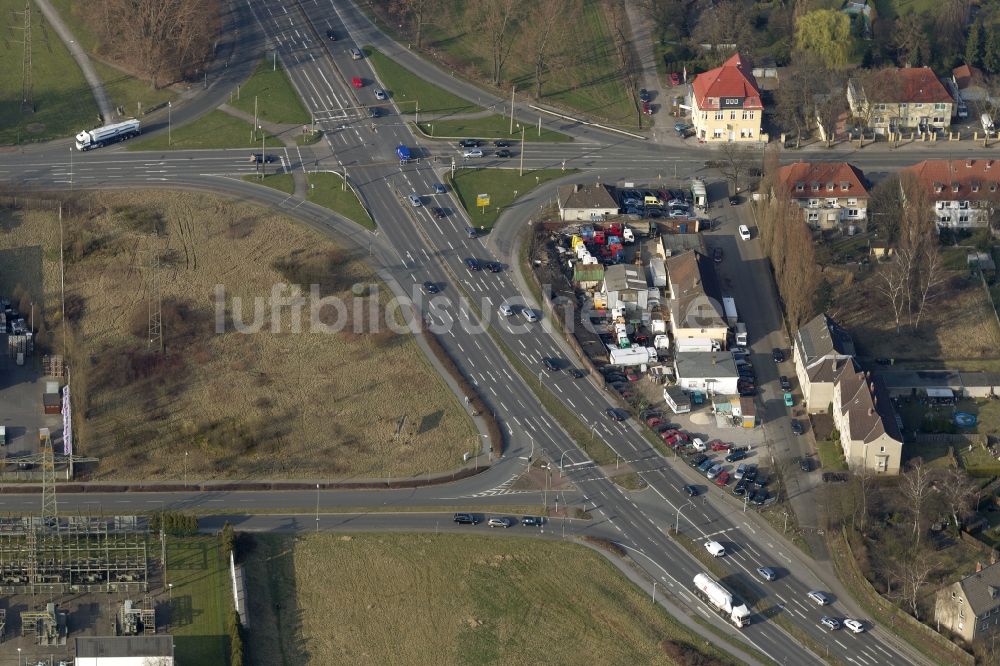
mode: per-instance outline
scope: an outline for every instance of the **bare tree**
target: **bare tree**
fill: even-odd
[[[979,491],[978,485],[972,481],[964,470],[955,467],[946,469],[939,480],[938,487],[956,528],[961,528],[962,520],[969,514],[973,499]]]
[[[746,53],[752,51],[756,38],[752,23],[746,19],[750,9],[747,3],[736,0],[722,0],[717,3],[703,3],[704,8],[698,16],[696,25],[692,31],[692,39],[699,44],[707,44],[709,49],[706,55],[709,60],[720,63],[735,52]]]
[[[929,194],[925,186],[911,173],[900,177],[904,203],[900,229],[900,247],[897,253],[907,266],[907,280],[906,303],[910,323],[915,329],[918,325],[924,308],[933,297],[937,288],[943,283],[944,275],[935,232],[935,224]]]
[[[739,193],[741,177],[757,164],[758,156],[755,150],[745,144],[733,142],[727,142],[720,145],[719,149],[720,163],[719,169],[731,186],[731,194]]]
[[[472,12],[473,19],[476,23],[477,31],[482,32],[489,43],[492,61],[491,82],[499,88],[503,82],[503,71],[508,59],[514,43],[515,28],[523,8],[523,0],[480,0],[477,12]]]
[[[909,606],[913,616],[919,619],[919,602],[921,590],[926,586],[929,576],[937,566],[937,560],[923,548],[915,548],[908,552],[909,556],[898,562],[896,575],[901,583],[900,595]]]
[[[877,273],[875,285],[878,292],[884,296],[893,313],[896,333],[900,332],[902,316],[905,311],[908,282],[908,254],[897,251],[891,259],[891,262],[881,267]]]
[[[827,146],[831,146],[835,137],[837,126],[842,117],[848,110],[848,106],[845,92],[846,84],[846,77],[841,70],[825,70],[820,78],[821,84],[821,92],[815,104],[816,121],[822,128],[826,137]]]
[[[423,27],[429,23],[428,19],[436,15],[440,7],[440,0],[392,0],[390,7],[390,14],[405,17],[411,25],[414,33],[414,38],[417,48],[422,48]]]
[[[913,296],[915,315],[912,321],[913,328],[917,329],[926,306],[930,303],[939,292],[939,288],[945,281],[946,276],[943,267],[943,262],[937,246],[928,244],[922,250],[915,271],[913,288]]]
[[[877,475],[865,465],[854,472],[853,477],[855,488],[856,509],[855,514],[855,522],[859,531],[863,534],[866,532],[868,520],[872,509],[872,505],[877,501]]]
[[[535,99],[541,99],[544,76],[550,69],[552,60],[564,49],[568,23],[562,19],[567,16],[579,15],[579,0],[538,0],[532,4],[523,35],[534,71]]]
[[[924,464],[921,458],[916,458],[910,464],[907,471],[900,476],[899,490],[908,503],[908,508],[911,513],[913,521],[913,534],[915,538],[915,544],[919,545],[922,531],[921,524],[924,509],[933,490],[931,469]]]
[[[968,21],[970,9],[970,0],[941,0],[937,5],[937,12],[935,24],[939,44],[945,48],[945,52],[953,53],[960,52],[964,48],[965,32]]]

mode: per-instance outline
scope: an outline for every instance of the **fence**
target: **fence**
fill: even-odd
[[[249,629],[249,615],[246,606],[246,596],[245,574],[243,566],[239,566],[235,565],[234,553],[230,552],[229,557],[230,572],[234,601],[234,607],[239,615],[241,623],[244,629]]]

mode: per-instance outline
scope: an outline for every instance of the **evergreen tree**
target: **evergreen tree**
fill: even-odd
[[[965,63],[970,66],[980,68],[983,66],[984,36],[984,28],[981,20],[976,20],[970,27],[967,39],[965,53]]]
[[[995,74],[1000,73],[1000,30],[991,30],[988,37],[985,41],[985,46],[982,61],[982,69],[991,74]]]

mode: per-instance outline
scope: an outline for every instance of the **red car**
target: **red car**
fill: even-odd
[[[358,89],[362,88],[364,84],[363,83],[362,79],[358,77],[353,77],[352,80],[352,86],[357,89]]]
[[[677,86],[681,84],[681,79],[680,74],[676,72],[672,72],[670,75],[670,82],[672,86]]]
[[[673,429],[666,429],[659,434],[664,441],[668,441],[676,435],[679,434],[677,430]]]
[[[663,422],[659,417],[650,417],[646,419],[646,424],[649,428],[653,428]]]
[[[652,115],[652,107],[649,101],[642,101],[642,112],[646,115]]]
[[[628,381],[633,382],[638,381],[640,377],[637,371],[633,368],[627,368],[625,371],[625,375]]]
[[[714,481],[717,485],[721,487],[727,485],[730,477],[729,472],[725,471],[721,471]]]
[[[729,451],[731,444],[724,443],[719,440],[712,440],[709,444],[709,448],[713,451]]]

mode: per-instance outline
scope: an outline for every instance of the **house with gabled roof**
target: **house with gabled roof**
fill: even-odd
[[[923,132],[933,128],[946,130],[950,127],[953,111],[954,99],[932,70],[928,67],[907,67],[903,68],[888,68],[874,72],[867,81],[857,78],[850,79],[847,88],[847,99],[852,115],[866,120],[869,127],[881,135],[887,131],[899,131],[903,129],[919,129]]]
[[[879,379],[867,372],[861,371],[852,358],[842,368],[834,383],[833,391],[832,414],[835,427],[839,433],[841,446],[846,460],[852,469],[865,468],[880,474],[897,475],[900,471],[903,443],[899,425],[887,391]]]
[[[563,221],[597,221],[618,214],[619,209],[617,201],[609,186],[601,183],[593,184],[574,184],[561,186],[558,190],[558,202],[560,217]]]
[[[844,225],[855,225],[864,228],[867,222],[867,212],[869,193],[864,175],[857,167],[845,162],[799,162],[779,168],[774,184],[782,195],[794,201],[801,207],[805,221],[812,228],[825,230],[836,229]]]
[[[747,60],[736,53],[718,67],[697,75],[692,83],[690,104],[692,111],[692,124],[699,139],[706,142],[760,141],[763,106],[759,87],[753,75],[752,67]]]
[[[977,563],[975,573],[938,590],[935,596],[934,618],[938,626],[946,629],[959,636],[968,643],[995,634],[1000,628],[1000,563],[984,567]]]
[[[690,338],[709,338],[720,342],[720,346],[725,346],[727,339],[728,325],[723,316],[715,282],[715,274],[707,257],[694,250],[689,250],[665,259],[670,297],[669,303],[671,334],[674,341]]]
[[[850,362],[855,352],[852,340],[848,334],[824,314],[820,314],[805,324],[796,332],[793,343],[793,359],[799,384],[803,393],[805,406],[810,413],[819,413],[827,411],[832,403],[834,382],[846,365]]]
[[[926,160],[900,170],[900,174],[912,173],[926,192],[933,207],[937,228],[964,229],[989,226],[991,214],[1000,206],[1000,160],[971,158],[962,160]]]

